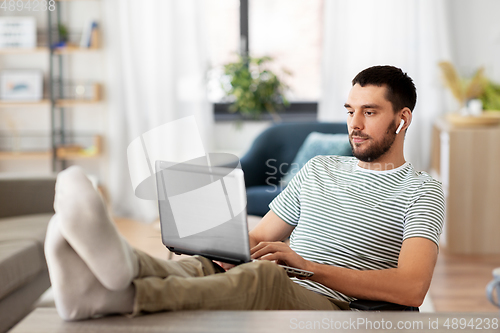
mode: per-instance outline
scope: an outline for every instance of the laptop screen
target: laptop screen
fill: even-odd
[[[173,252],[185,254],[199,254],[211,259],[234,263],[246,262],[250,260],[247,224],[246,219],[246,197],[243,171],[239,168],[213,167],[183,163],[176,164],[163,161],[156,161],[156,179],[161,226],[162,242]]]

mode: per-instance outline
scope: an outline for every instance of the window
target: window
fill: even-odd
[[[207,0],[209,45],[212,70],[210,75],[209,92],[209,99],[216,104],[215,108],[216,114],[227,114],[227,104],[222,103],[224,95],[219,83],[222,65],[235,59],[237,53],[243,51],[247,40],[249,55],[256,57],[268,55],[274,58],[272,68],[279,72],[283,68],[291,72],[292,76],[284,76],[284,80],[291,88],[287,96],[292,105],[285,113],[309,113],[315,116],[320,95],[322,36],[323,17],[322,12],[324,0]]]
[[[322,41],[322,0],[249,0],[249,48],[251,56],[260,56],[269,55],[275,59],[275,65],[278,69],[282,67],[288,69],[293,74],[287,81],[291,88],[290,101],[317,101],[320,96],[320,73]]]

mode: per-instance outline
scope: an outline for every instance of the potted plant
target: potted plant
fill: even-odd
[[[486,79],[483,92],[479,97],[481,99],[484,111],[500,113],[500,85],[492,82],[491,80]]]
[[[272,60],[270,56],[252,58],[254,57],[249,57],[239,56],[238,60],[224,65],[224,74],[225,78],[222,81],[222,87],[226,95],[232,103],[229,109],[230,112],[238,112],[246,118],[255,119],[259,119],[263,113],[268,112],[275,121],[281,120],[277,112],[282,110],[290,104],[283,93],[289,88],[274,72],[269,69],[269,64]],[[283,70],[284,75],[290,75],[289,71]]]
[[[444,82],[460,105],[460,112],[463,116],[468,115],[467,103],[472,99],[475,99],[480,97],[484,90],[486,81],[483,68],[478,69],[471,79],[465,79],[459,76],[454,66],[450,62],[444,61],[439,63],[443,76]]]

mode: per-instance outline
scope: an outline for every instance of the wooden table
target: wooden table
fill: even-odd
[[[339,332],[360,330],[365,331],[422,332],[448,332],[452,331],[469,332],[475,332],[481,327],[483,332],[498,332],[499,313],[480,314],[476,313],[423,313],[401,312],[364,312],[342,311],[198,311],[166,312],[141,316],[134,318],[129,318],[122,316],[113,316],[77,322],[64,322],[57,314],[54,308],[38,308],[13,329],[10,333],[107,332],[184,332],[188,333],[199,332],[229,333],[244,332],[252,333],[281,332],[308,332],[331,331]],[[458,326],[461,318],[474,326],[453,329],[454,317]],[[497,324],[497,329],[491,329],[492,322]],[[486,321],[490,324],[490,329],[486,329]],[[445,326],[448,321],[449,329]]]

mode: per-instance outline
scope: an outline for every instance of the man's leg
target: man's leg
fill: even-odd
[[[133,279],[138,273],[138,263],[135,253],[128,243],[120,236],[109,216],[106,208],[100,196],[95,190],[87,177],[79,167],[71,167],[58,174],[56,185],[54,208],[59,218],[60,232],[78,255],[87,265],[96,278],[109,290],[120,290],[128,287]]]
[[[169,276],[165,278],[153,277],[145,277],[133,280],[136,290],[134,306],[134,314],[138,314],[143,311],[148,312],[184,310],[267,310],[339,310],[340,308],[325,297],[306,289],[290,280],[285,271],[274,263],[265,260],[249,263],[238,266],[222,274],[217,274],[201,277],[187,278],[176,276]]]
[[[113,291],[106,289],[93,274],[85,263],[62,236],[59,227],[59,219],[58,215],[54,215],[49,223],[45,243],[45,254],[49,271],[51,283],[57,309],[60,316],[66,320],[72,320],[85,319],[99,314],[118,313],[131,313],[133,308],[133,303],[135,292],[134,288],[131,284],[123,290]]]
[[[45,245],[45,252],[57,308],[60,315],[67,320],[74,320],[88,318],[98,314],[119,313],[131,313],[133,308],[134,288],[131,282],[134,278],[148,276],[166,277],[172,275],[182,277],[202,276],[216,273],[215,267],[208,259],[200,257],[192,257],[176,262],[153,258],[131,247],[119,234],[110,218],[100,197],[81,170],[74,166],[58,174],[56,189],[55,207],[56,213],[49,224]]]

